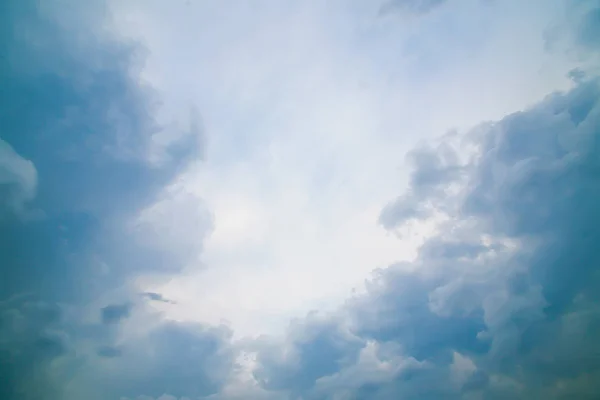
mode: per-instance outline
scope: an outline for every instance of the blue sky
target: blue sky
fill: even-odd
[[[23,400],[324,399],[593,399],[600,391],[598,270],[600,174],[600,106],[599,61],[600,3],[593,1],[391,0],[387,1],[211,1],[8,0],[1,6],[0,149],[0,398]]]

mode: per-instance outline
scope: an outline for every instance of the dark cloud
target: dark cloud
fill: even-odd
[[[13,212],[1,220],[0,240],[6,273],[0,285],[0,296],[5,297],[20,291],[33,291],[60,299],[91,297],[107,287],[120,285],[130,275],[140,270],[176,270],[183,262],[172,253],[135,242],[124,224],[136,212],[154,201],[158,193],[184,167],[201,153],[201,139],[197,120],[192,118],[189,128],[178,131],[157,123],[153,116],[158,111],[158,99],[151,89],[140,84],[137,78],[141,54],[139,47],[107,35],[102,27],[107,10],[100,0],[73,7],[72,17],[59,17],[54,11],[68,6],[39,6],[34,1],[9,1],[3,3],[1,47],[4,55],[0,72],[4,95],[0,101],[1,151],[3,155],[0,176],[3,214],[27,204],[30,209],[40,211],[44,217],[24,219]],[[158,146],[153,139],[156,135],[169,135],[174,138],[165,146]]]
[[[600,87],[597,81],[583,78],[567,93],[554,93],[532,108],[508,116],[497,122],[483,125],[466,136],[478,149],[476,157],[460,162],[444,146],[412,154],[413,172],[408,196],[412,205],[428,204],[433,211],[448,214],[451,218],[442,225],[438,235],[424,244],[415,263],[395,266],[380,271],[367,285],[367,293],[351,299],[335,318],[351,321],[349,335],[363,346],[329,354],[320,343],[306,342],[305,347],[295,346],[294,356],[284,359],[260,356],[260,371],[271,379],[263,382],[265,388],[277,381],[277,388],[310,399],[333,398],[336,394],[355,399],[383,399],[522,398],[594,398],[600,391],[594,377],[600,376],[599,303],[600,276],[596,267],[600,262],[595,243],[600,242],[600,213],[596,205],[600,199]],[[407,205],[397,201],[382,212],[381,223],[393,230],[409,218],[426,218],[428,213],[403,213]],[[302,356],[315,357],[314,365],[330,365],[333,360],[343,359],[343,351],[349,356],[349,362],[322,369],[302,365]],[[326,338],[338,329],[324,323]],[[309,384],[297,386],[303,376],[310,376]],[[285,371],[294,371],[293,378],[284,381]]]
[[[9,0],[0,5],[0,84],[3,94],[0,101],[0,399],[118,399],[121,395],[149,393],[157,397],[176,386],[191,394],[213,393],[227,375],[229,335],[204,331],[202,327],[164,326],[143,306],[132,308],[128,301],[136,294],[127,288],[132,278],[144,273],[168,273],[181,269],[190,253],[178,254],[155,244],[164,232],[153,232],[151,245],[139,239],[149,227],[131,226],[139,211],[154,203],[173,178],[202,153],[202,129],[195,111],[188,122],[168,121],[163,124],[154,119],[161,106],[157,94],[138,80],[144,49],[108,33],[109,11],[104,2]],[[121,328],[132,320],[136,322],[149,323],[134,343],[121,337]],[[201,209],[194,223],[199,233],[196,242],[202,242],[202,233],[210,230],[210,222]],[[107,379],[106,362],[113,368],[117,361],[128,368],[119,370],[119,376]],[[99,311],[95,302],[101,297],[109,305]],[[134,376],[140,365],[144,366],[145,376]]]
[[[147,292],[142,294],[143,296],[152,301],[156,301],[171,304],[175,304],[177,303],[173,301],[164,297],[162,294],[153,292]]]
[[[600,33],[600,1],[596,0],[588,0],[582,1],[578,0],[569,2],[565,9],[565,19],[548,28],[544,37],[546,49],[551,52],[562,52],[569,58],[576,62],[578,66],[575,70],[580,78],[582,73],[586,73],[590,72],[597,77],[598,73],[598,64],[597,60],[600,53],[600,44],[597,38]]]
[[[258,365],[254,373],[261,387],[283,397],[376,399],[531,398],[595,398],[600,391],[599,296],[598,254],[595,248],[600,241],[600,130],[600,88],[587,74],[577,74],[573,91],[554,94],[532,108],[478,128],[467,137],[478,150],[476,158],[464,162],[449,145],[418,149],[409,156],[413,169],[409,191],[384,209],[379,222],[393,230],[410,219],[423,219],[435,212],[451,215],[437,237],[424,244],[415,263],[382,269],[368,285],[366,293],[353,298],[334,316],[310,316],[293,324],[281,344],[269,338],[255,345]],[[159,245],[167,225],[153,231],[140,223],[144,241],[135,240],[126,222],[160,197],[161,190],[202,151],[198,118],[174,137],[171,144],[157,149],[151,138],[167,129],[154,120],[158,98],[136,79],[141,53],[138,47],[100,33],[106,11],[102,2],[59,2],[42,7],[38,1],[3,1],[0,14],[0,81],[4,90],[0,100],[0,335],[0,398],[9,400],[106,399],[169,395],[193,398],[216,395],[230,377],[236,355],[229,329],[167,322],[137,303],[110,296],[138,273],[178,271],[191,254],[185,246],[175,253]],[[593,46],[595,14],[591,10],[578,32],[581,45]],[[393,2],[399,7],[420,15],[442,4],[440,2]],[[210,229],[210,221],[201,209],[192,223]],[[144,293],[148,300],[169,302],[159,293]],[[103,295],[109,305],[101,309],[93,302]],[[63,17],[52,11],[68,7],[72,13]],[[193,200],[184,196],[177,205],[188,205]],[[463,187],[458,195],[449,186]],[[189,223],[187,214],[176,222]]]
[[[131,310],[131,304],[119,304],[117,305],[110,305],[102,308],[101,313],[101,317],[102,323],[107,324],[112,324],[117,323],[126,318],[130,316]]]
[[[586,72],[580,69],[580,68],[576,68],[569,71],[568,76],[572,81],[578,84],[584,81],[586,77]]]
[[[70,338],[62,325],[63,317],[63,310],[58,306],[37,300],[32,296],[18,296],[0,303],[0,398],[7,399],[19,398],[28,399],[54,399],[60,392],[60,387],[44,372],[54,361],[69,354]],[[31,391],[35,387],[39,388],[42,393]]]
[[[412,194],[407,194],[398,198],[393,202],[387,205],[382,211],[380,215],[379,221],[382,226],[387,229],[392,229],[412,219],[424,219],[430,217],[432,214],[432,207],[426,203],[420,202],[418,198]]]

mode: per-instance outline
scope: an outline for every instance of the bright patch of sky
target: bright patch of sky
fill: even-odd
[[[170,319],[230,324],[237,336],[281,333],[292,318],[304,316],[310,310],[330,311],[343,303],[354,290],[359,290],[374,269],[413,259],[420,244],[436,230],[436,220],[420,221],[396,234],[385,231],[377,222],[382,208],[406,188],[410,171],[404,161],[405,154],[421,143],[455,128],[462,132],[482,121],[493,120],[531,105],[552,91],[569,88],[573,60],[547,51],[547,31],[564,12],[561,2],[467,0],[443,3],[422,16],[389,11],[381,15],[379,3],[362,1],[238,2],[131,0],[112,4],[115,28],[123,36],[140,41],[148,55],[140,77],[159,91],[163,105],[159,119],[174,120],[192,107],[199,110],[206,147],[202,159],[189,166],[163,193],[157,203],[140,212],[139,217],[164,232],[154,245],[195,254],[182,273],[167,280],[149,276],[138,279],[141,290],[160,293],[177,304],[158,304]],[[207,240],[195,216],[208,210],[213,224]]]

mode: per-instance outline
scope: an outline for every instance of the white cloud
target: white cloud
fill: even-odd
[[[208,145],[205,161],[184,172],[176,185],[204,201],[214,218],[214,230],[205,243],[201,259],[190,263],[182,275],[143,290],[158,291],[178,303],[167,307],[169,317],[213,322],[229,321],[238,335],[279,332],[289,319],[313,308],[328,309],[342,302],[375,268],[413,257],[421,240],[435,229],[434,222],[416,227],[414,237],[400,239],[385,232],[376,222],[382,206],[406,186],[408,174],[402,158],[417,143],[454,127],[463,129],[482,120],[494,119],[528,105],[553,90],[568,87],[569,61],[544,54],[544,29],[561,11],[557,5],[540,10],[517,2],[484,4],[454,3],[425,18],[404,24],[392,18],[376,19],[377,7],[343,1],[288,3],[264,1],[249,5],[195,1],[183,2],[131,1],[114,5],[117,25],[123,34],[138,37],[148,49],[149,58],[142,76],[160,89],[168,110],[177,110],[190,102],[199,107],[206,129]],[[161,246],[178,247],[197,235],[193,221],[163,235]],[[174,203],[172,211],[164,210],[162,214],[186,216],[196,205]]]
[[[598,9],[592,7],[564,16],[566,2],[454,0],[409,16],[400,12],[381,14],[381,3],[352,0],[289,2],[262,0],[247,5],[236,2],[133,0],[111,1],[116,25],[107,27],[102,0],[78,8],[75,0],[60,0],[38,9],[35,0],[10,0],[1,21],[18,34],[8,38],[5,74],[9,81],[0,151],[0,204],[8,207],[5,220],[0,214],[0,245],[4,267],[0,304],[0,372],[0,397],[174,400],[316,398],[533,398],[578,397],[594,388],[598,281],[596,189],[597,150],[593,145],[599,119],[598,82],[591,79]],[[149,60],[138,73],[137,47],[127,40],[133,36],[146,46]],[[43,210],[43,218],[17,218],[30,206]],[[540,100],[546,93],[572,85],[575,89]],[[555,19],[560,29],[547,34]]]

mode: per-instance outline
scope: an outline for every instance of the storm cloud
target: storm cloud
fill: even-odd
[[[409,150],[418,140],[389,138],[399,119],[377,115],[380,108],[413,107],[400,119],[428,106],[446,64],[438,63],[401,88],[411,94],[391,106],[381,99],[393,80],[418,69],[411,63],[390,73],[384,86],[370,92],[363,104],[349,101],[363,93],[376,74],[361,55],[351,67],[348,55],[332,44],[304,70],[293,70],[307,42],[330,43],[312,37],[320,8],[301,14],[283,7],[267,14],[277,29],[315,24],[282,38],[283,47],[294,53],[272,61],[266,54],[275,35],[257,34],[260,51],[243,42],[230,53],[221,44],[246,35],[222,31],[215,44],[191,29],[204,23],[183,21],[176,27],[210,50],[200,63],[192,56],[174,64],[181,75],[161,76],[179,48],[159,19],[139,17],[136,1],[119,8],[110,2],[7,0],[0,8],[0,47],[0,177],[0,398],[9,400],[336,399],[594,399],[600,392],[600,256],[596,250],[600,239],[600,83],[591,64],[597,55],[598,4],[580,6],[568,37],[576,51],[569,53],[567,88],[507,113],[501,106],[493,119],[470,128],[427,139]],[[184,107],[178,98],[176,116],[165,112],[170,94],[150,84],[179,77],[179,88],[218,89]],[[452,18],[452,1],[385,1],[380,13],[403,12],[420,17],[445,9]],[[360,288],[336,303],[328,285],[349,285],[354,260],[375,269]],[[235,335],[240,321],[252,325],[256,315],[266,320],[292,320],[282,334]],[[119,33],[117,16],[165,40],[153,48]],[[400,166],[404,154],[410,168],[403,191],[386,168]],[[268,26],[248,17],[259,11],[244,9],[243,18],[229,9],[223,12],[239,25]],[[330,37],[353,36],[344,23],[336,26],[328,7],[322,19],[335,28]],[[198,103],[209,110],[208,126],[218,132],[208,140]],[[422,243],[405,236],[407,227],[424,228]],[[432,128],[436,113],[423,111],[417,122]],[[145,68],[152,49],[169,58]],[[279,12],[301,16],[296,25],[278,21]],[[203,168],[207,143],[213,145],[211,172]],[[324,73],[333,59],[345,61],[331,76]],[[277,79],[289,75],[306,79],[280,85]],[[377,229],[360,236],[367,218]],[[513,43],[509,40],[478,41],[472,45]],[[200,3],[188,2],[185,14],[192,15]],[[293,93],[294,102],[280,101],[281,92]],[[484,82],[484,78],[464,73],[468,82]],[[399,237],[392,249],[378,243]],[[454,54],[450,70],[463,65]],[[348,82],[336,78],[351,70]],[[270,138],[266,126],[282,136]],[[418,127],[414,120],[399,130]],[[241,316],[236,326],[226,319]],[[324,297],[305,295],[313,289]],[[416,57],[419,67],[429,58]],[[436,37],[435,29],[421,37]],[[437,53],[434,45],[422,53]],[[385,130],[379,137],[370,129]]]
[[[600,88],[596,80],[581,83],[567,93],[555,93],[533,107],[473,130],[469,136],[477,146],[477,154],[464,164],[438,162],[447,155],[449,146],[427,152],[428,164],[415,161],[410,190],[416,195],[415,204],[455,204],[454,209],[436,209],[452,218],[442,224],[441,233],[424,244],[415,265],[396,265],[382,270],[368,284],[367,293],[350,299],[338,315],[349,325],[348,339],[336,339],[336,348],[354,347],[341,353],[326,350],[321,341],[307,342],[283,366],[263,350],[260,376],[266,387],[273,386],[309,398],[333,398],[343,392],[342,398],[362,399],[417,398],[465,398],[476,395],[491,398],[592,398],[600,390],[591,377],[599,373],[600,362],[596,328],[598,324],[598,258],[595,244],[600,240],[600,217],[596,205],[600,195]],[[405,221],[406,204],[395,201],[382,212],[381,223],[391,229]],[[460,191],[451,195],[443,190],[456,182],[458,170],[465,174]],[[309,320],[291,332],[289,346],[295,346],[295,337],[313,324]],[[313,365],[332,366],[322,370],[303,364],[304,357],[317,357]],[[292,369],[296,378],[285,384],[279,374]],[[360,363],[359,352],[375,358],[375,363]],[[337,330],[335,323],[320,335],[327,337]],[[413,212],[411,218],[427,217]],[[295,385],[309,379],[300,389]]]

